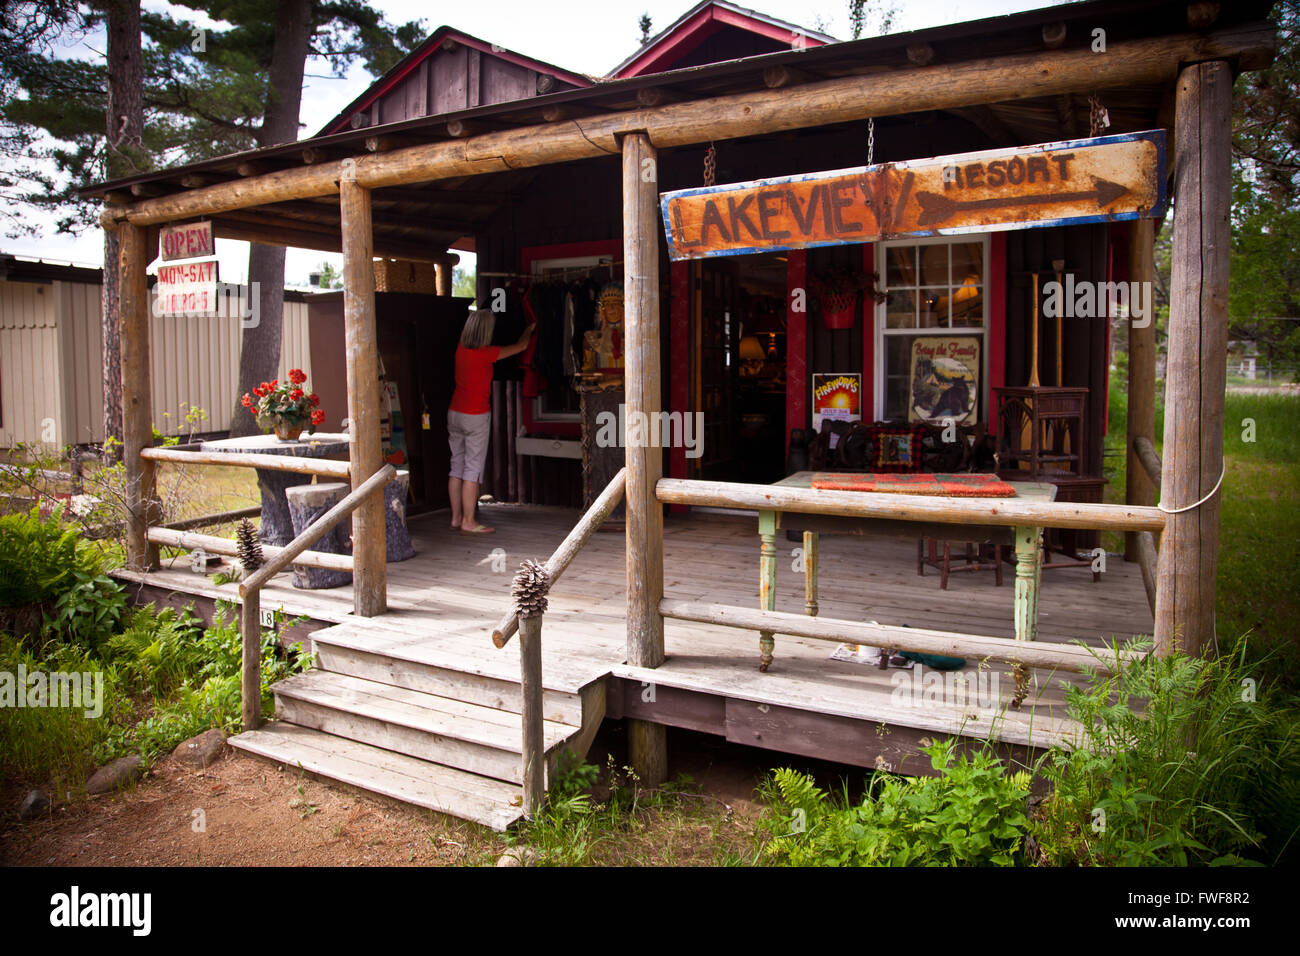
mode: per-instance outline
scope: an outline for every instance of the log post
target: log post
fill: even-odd
[[[541,643],[543,615],[535,614],[519,618],[519,637],[521,681],[523,807],[526,817],[533,819],[542,805],[547,787],[543,713],[543,689],[541,667]]]
[[[150,346],[150,304],[146,273],[149,260],[145,227],[124,224],[121,228],[119,245],[121,370],[122,376],[123,442],[127,514],[127,565],[134,571],[147,571],[159,567],[159,548],[147,540],[147,530],[151,519],[157,521],[155,468],[154,461],[141,458],[141,451],[152,446],[153,436],[152,425]]]
[[[453,295],[454,285],[454,269],[460,260],[459,256],[450,252],[446,252],[434,259],[436,276],[436,294],[441,297],[449,297]]]
[[[261,649],[260,590],[255,589],[242,598],[241,613],[241,714],[243,731],[256,730],[261,724],[261,684],[260,665]]]
[[[663,512],[654,491],[662,473],[662,454],[658,442],[651,442],[645,429],[656,426],[661,405],[659,340],[659,217],[656,150],[644,132],[632,132],[622,139],[625,300],[625,397],[627,429],[625,440],[626,494],[627,661],[631,666],[658,667],[664,660],[664,624],[658,608],[663,595]],[[633,720],[629,722],[629,758],[644,787],[658,786],[666,777],[666,734],[664,725]]]
[[[340,185],[340,215],[342,232],[346,366],[350,428],[350,475],[354,491],[383,466],[380,430],[380,397],[373,269],[373,240],[370,190],[357,184],[354,160],[344,160]],[[352,531],[354,566],[354,613],[365,618],[386,612],[386,552],[384,498],[374,494],[352,513]]]
[[[1151,313],[1136,322],[1130,313],[1128,332],[1129,352],[1127,424],[1126,504],[1148,506],[1155,505],[1155,489],[1137,457],[1133,442],[1139,437],[1154,441],[1155,407],[1155,359],[1156,337],[1154,302],[1151,298]],[[1150,218],[1133,221],[1130,233],[1130,281],[1152,285],[1154,278],[1154,246],[1155,224]],[[1125,561],[1138,561],[1139,547],[1136,531],[1125,534]]]
[[[1166,656],[1176,649],[1196,655],[1213,646],[1215,637],[1215,592],[1221,487],[1217,493],[1222,473],[1228,306],[1231,108],[1233,76],[1229,63],[1213,60],[1184,67],[1176,87],[1175,192],[1178,211],[1174,222],[1160,506],[1168,513],[1159,551],[1154,650]]]

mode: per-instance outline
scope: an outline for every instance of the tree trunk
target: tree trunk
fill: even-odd
[[[254,243],[250,247],[248,277],[251,297],[257,295],[256,323],[244,328],[235,405],[232,413],[230,435],[237,436],[255,434],[258,430],[255,419],[242,405],[240,399],[255,386],[276,377],[281,355],[285,248]],[[278,6],[275,38],[269,75],[268,101],[258,139],[259,147],[294,141],[298,136],[302,86],[312,31],[312,0],[281,0]]]
[[[143,161],[142,139],[143,127],[142,89],[143,75],[139,0],[109,0],[102,6],[107,15],[107,41],[108,89],[106,116],[106,178],[111,179],[128,176],[139,171]],[[119,237],[116,231],[105,231],[103,280],[101,306],[104,439],[114,437],[121,440],[123,436],[123,420],[120,321],[120,286],[117,266],[120,253]]]

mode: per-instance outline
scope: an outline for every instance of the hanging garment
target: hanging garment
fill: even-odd
[[[521,300],[526,321],[534,325],[534,332],[532,337],[519,358],[519,364],[524,370],[522,393],[525,398],[534,398],[543,394],[547,387],[546,378],[538,368],[539,362],[538,355],[543,327],[540,323],[529,296],[525,294]]]

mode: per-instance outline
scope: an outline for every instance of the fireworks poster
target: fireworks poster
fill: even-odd
[[[812,419],[814,432],[820,433],[823,420],[858,421],[862,416],[862,377],[860,373],[814,373],[812,377],[813,395],[813,415]]]
[[[977,337],[924,335],[914,338],[911,359],[909,421],[940,423],[949,420],[958,424],[968,424],[977,420],[980,373],[980,341]]]

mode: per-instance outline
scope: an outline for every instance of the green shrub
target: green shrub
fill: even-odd
[[[957,754],[954,740],[937,741],[924,748],[939,776],[920,778],[900,778],[881,774],[873,777],[873,787],[860,804],[852,805],[847,799],[831,800],[807,775],[785,768],[775,771],[773,800],[763,826],[773,835],[763,854],[771,863],[794,866],[929,866],[1016,865],[1021,859],[1021,845],[1028,822],[1025,811],[1030,776],[1022,772],[1006,774],[1000,760],[984,749],[969,757]]]
[[[1263,672],[1247,665],[1243,640],[1231,655],[1211,661],[1185,657],[1152,658],[1115,676],[1094,678],[1087,688],[1068,690],[1068,712],[1085,726],[1085,738],[1075,750],[1054,749],[1043,761],[1040,772],[1053,786],[1053,794],[1038,808],[1034,834],[1047,862],[1063,865],[1199,865],[1246,862],[1277,863],[1296,859],[1300,824],[1300,709],[1254,675]]]
[[[49,518],[42,519],[37,508],[28,513],[0,516],[0,628],[20,638],[66,641],[92,653],[118,627],[125,609],[124,589],[107,576],[105,556],[98,547],[80,539],[77,530],[62,526],[60,508]]]

